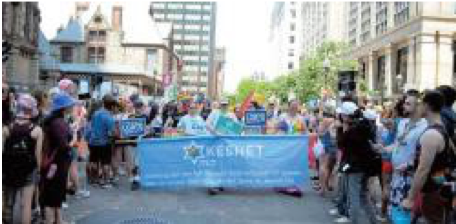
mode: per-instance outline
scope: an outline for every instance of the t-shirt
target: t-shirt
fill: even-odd
[[[91,125],[91,129],[88,141],[89,141],[89,145],[98,146],[104,146],[110,144],[110,138],[114,135],[115,127],[115,120],[111,112],[107,111],[106,109],[102,108],[95,112],[92,119]]]
[[[306,130],[304,122],[304,118],[300,115],[290,116],[287,112],[286,114],[282,114],[279,119],[279,128],[287,134],[302,134],[306,132]]]
[[[183,129],[185,134],[188,135],[207,135],[208,133],[204,119],[202,117],[198,115],[194,116],[189,115],[185,115],[185,116],[181,118],[178,124],[178,129]]]

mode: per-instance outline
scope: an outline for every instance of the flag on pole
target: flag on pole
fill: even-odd
[[[239,111],[240,115],[244,116],[245,112],[248,110],[251,103],[253,99],[255,92],[256,91],[252,90],[243,102],[241,106]]]

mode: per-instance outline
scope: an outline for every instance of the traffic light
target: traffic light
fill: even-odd
[[[6,62],[8,60],[12,46],[9,42],[5,41],[2,41],[2,62]]]

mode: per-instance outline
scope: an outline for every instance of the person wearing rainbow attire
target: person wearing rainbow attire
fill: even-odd
[[[299,110],[299,102],[296,100],[290,100],[288,107],[288,113],[282,114],[279,118],[278,128],[281,133],[288,135],[302,135],[307,133],[307,129],[304,122],[304,118],[300,115]],[[295,197],[302,197],[302,190],[297,186],[293,186],[291,187],[282,188],[278,188],[275,190],[279,193]]]

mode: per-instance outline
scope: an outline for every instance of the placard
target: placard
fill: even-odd
[[[224,116],[220,116],[217,120],[216,127],[215,126],[216,131],[224,135],[239,135],[242,133],[243,129],[243,128],[242,124],[239,123],[228,117]]]
[[[246,111],[245,116],[245,124],[249,126],[265,126],[267,117],[266,112],[265,110],[254,110],[256,111],[249,110],[251,111]]]
[[[129,119],[121,120],[119,125],[120,133],[122,138],[137,137],[145,134],[146,124],[146,119],[144,118],[131,118]]]

